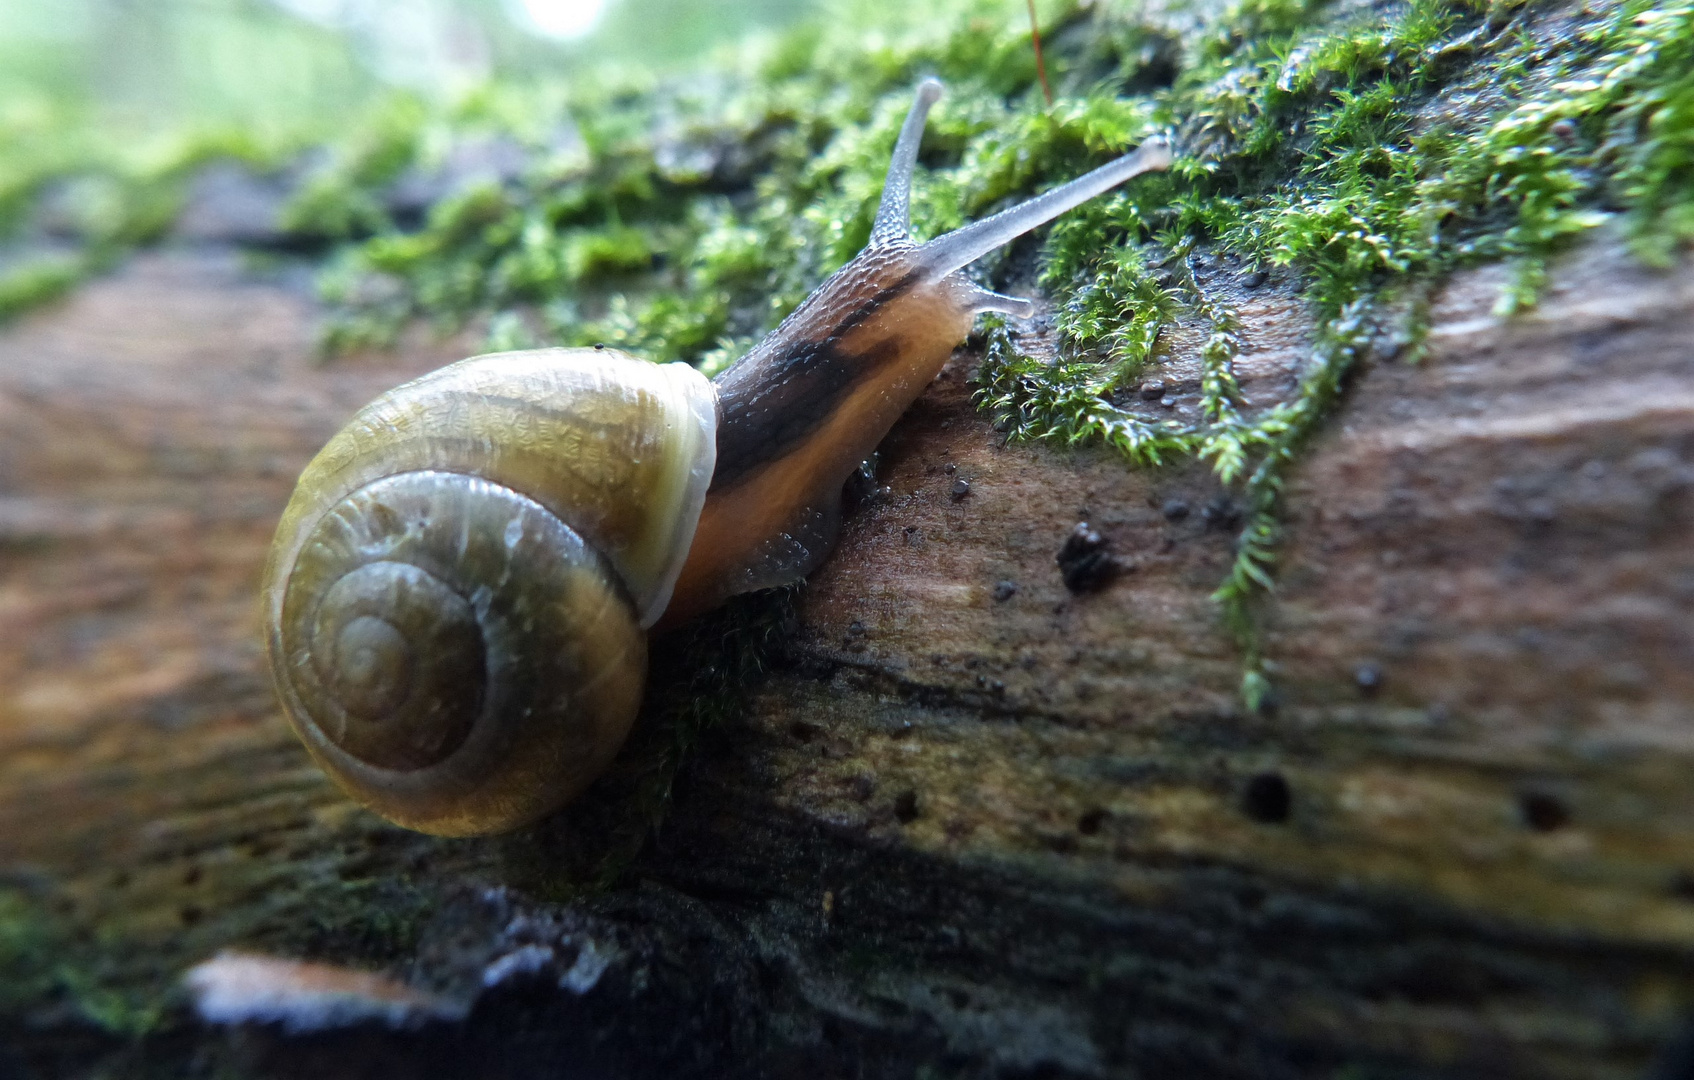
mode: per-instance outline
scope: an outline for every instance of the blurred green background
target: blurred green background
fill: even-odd
[[[193,125],[238,125],[259,139],[319,135],[383,88],[402,87],[428,94],[452,94],[493,77],[509,82],[581,76],[607,67],[669,69],[695,62],[710,52],[813,17],[860,30],[897,24],[917,15],[933,19],[946,4],[907,5],[883,0],[314,0],[3,0],[0,10],[0,152],[23,153],[20,143],[90,125],[130,142]]]
[[[888,85],[910,76],[896,42],[918,29],[944,44],[954,31],[1016,52],[1014,68],[1028,67],[1024,0],[932,0],[920,6],[897,0],[0,0],[0,321],[35,307],[171,230],[199,170],[218,162],[243,162],[260,174],[293,170],[284,182],[295,195],[270,243],[317,247],[392,227],[389,187],[411,163],[450,173],[452,151],[542,159],[568,127],[604,173],[589,179],[619,239],[619,183],[651,187],[651,175],[624,176],[623,152],[634,130],[645,138],[712,100],[723,106],[730,83],[750,86],[798,68],[819,72],[780,113],[831,111],[827,127],[863,123]],[[414,229],[427,206],[465,186],[455,182],[413,207]],[[825,42],[849,59],[831,68],[813,53]],[[977,73],[985,61],[975,53],[955,74]],[[811,131],[796,147],[802,159],[816,153]],[[1073,10],[1074,0],[1045,0],[1052,12]],[[635,157],[651,159],[655,148],[638,139]],[[682,91],[660,99],[651,92],[662,84]],[[274,207],[248,216],[275,222]]]

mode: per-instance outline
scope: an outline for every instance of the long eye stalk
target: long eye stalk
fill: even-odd
[[[892,155],[883,193],[868,245],[874,246],[905,238],[909,235],[910,215],[910,189],[917,156],[929,111],[943,93],[942,83],[932,77],[920,82],[912,105],[904,122]]]
[[[938,280],[1067,211],[1143,173],[1168,168],[1173,156],[1166,142],[1156,139],[1145,142],[1135,151],[1019,205],[929,241],[918,250],[919,263],[930,280]]]
[[[1173,157],[1167,142],[1153,138],[1131,153],[1019,205],[929,241],[917,250],[916,267],[926,282],[935,283],[1004,244],[1144,172],[1167,169]],[[911,182],[928,112],[942,94],[942,86],[935,78],[921,81],[893,152],[883,194],[867,248],[872,249],[906,239],[909,233]],[[1034,310],[1030,301],[977,289],[975,309],[1027,316]]]

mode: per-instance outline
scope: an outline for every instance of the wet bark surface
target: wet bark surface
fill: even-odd
[[[212,244],[156,251],[0,334],[0,963],[0,1075],[1641,1077],[1694,1004],[1694,542],[1694,280],[1642,270],[1605,239],[1568,256],[1539,309],[1508,323],[1489,315],[1499,276],[1468,271],[1435,293],[1429,354],[1415,365],[1380,354],[1367,363],[1291,482],[1279,588],[1261,613],[1278,694],[1255,715],[1239,705],[1240,657],[1209,596],[1228,565],[1241,510],[1202,466],[1136,472],[1105,452],[1007,445],[970,402],[975,353],[964,348],[882,447],[877,491],[852,510],[835,555],[791,601],[766,667],[682,765],[660,822],[605,888],[588,888],[564,853],[620,796],[616,783],[558,819],[503,839],[441,841],[396,830],[348,803],[314,770],[277,712],[262,664],[255,588],[272,528],[300,467],[355,407],[389,385],[469,350],[417,341],[395,356],[317,362],[310,291]],[[225,949],[382,974],[389,992],[349,980],[328,1009],[279,967],[266,1023],[217,1014],[184,974]],[[1260,404],[1288,391],[1306,355],[1303,307],[1283,282],[1247,287],[1218,270],[1244,322],[1243,386]],[[1068,590],[1055,557],[1080,521],[1099,534],[1117,572],[1086,592]],[[1170,409],[1194,407],[1181,332],[1171,335]],[[669,665],[655,675],[655,701],[677,692]]]

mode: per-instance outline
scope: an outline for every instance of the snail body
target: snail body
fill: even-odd
[[[740,593],[803,579],[828,554],[838,528],[841,486],[934,376],[983,310],[1030,315],[1031,302],[982,290],[958,272],[972,260],[1136,174],[1168,165],[1170,151],[1158,141],[1019,206],[919,246],[907,237],[909,186],[925,119],[941,85],[924,81],[899,137],[869,244],[747,355],[711,383],[685,364],[655,365],[611,349],[547,349],[473,357],[404,384],[366,407],[309,463],[281,520],[264,581],[267,644],[274,680],[290,722],[314,758],[347,793],[403,826],[448,836],[503,831],[534,820],[570,800],[602,771],[624,740],[642,699],[648,628],[675,625]]]

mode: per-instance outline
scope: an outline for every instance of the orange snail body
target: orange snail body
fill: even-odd
[[[264,583],[268,654],[284,711],[315,760],[356,800],[406,827],[448,836],[507,831],[566,804],[602,771],[624,740],[642,699],[648,628],[676,624],[739,593],[800,580],[825,558],[837,534],[841,485],[936,374],[982,310],[1029,315],[1031,302],[984,291],[959,273],[970,261],[1141,172],[1168,166],[1170,150],[1158,141],[1033,200],[919,246],[907,237],[909,185],[925,118],[941,84],[925,80],[902,129],[869,244],[764,340],[712,383],[684,364],[654,365],[611,349],[547,349],[473,357],[403,385],[367,406],[308,464],[279,526]]]

